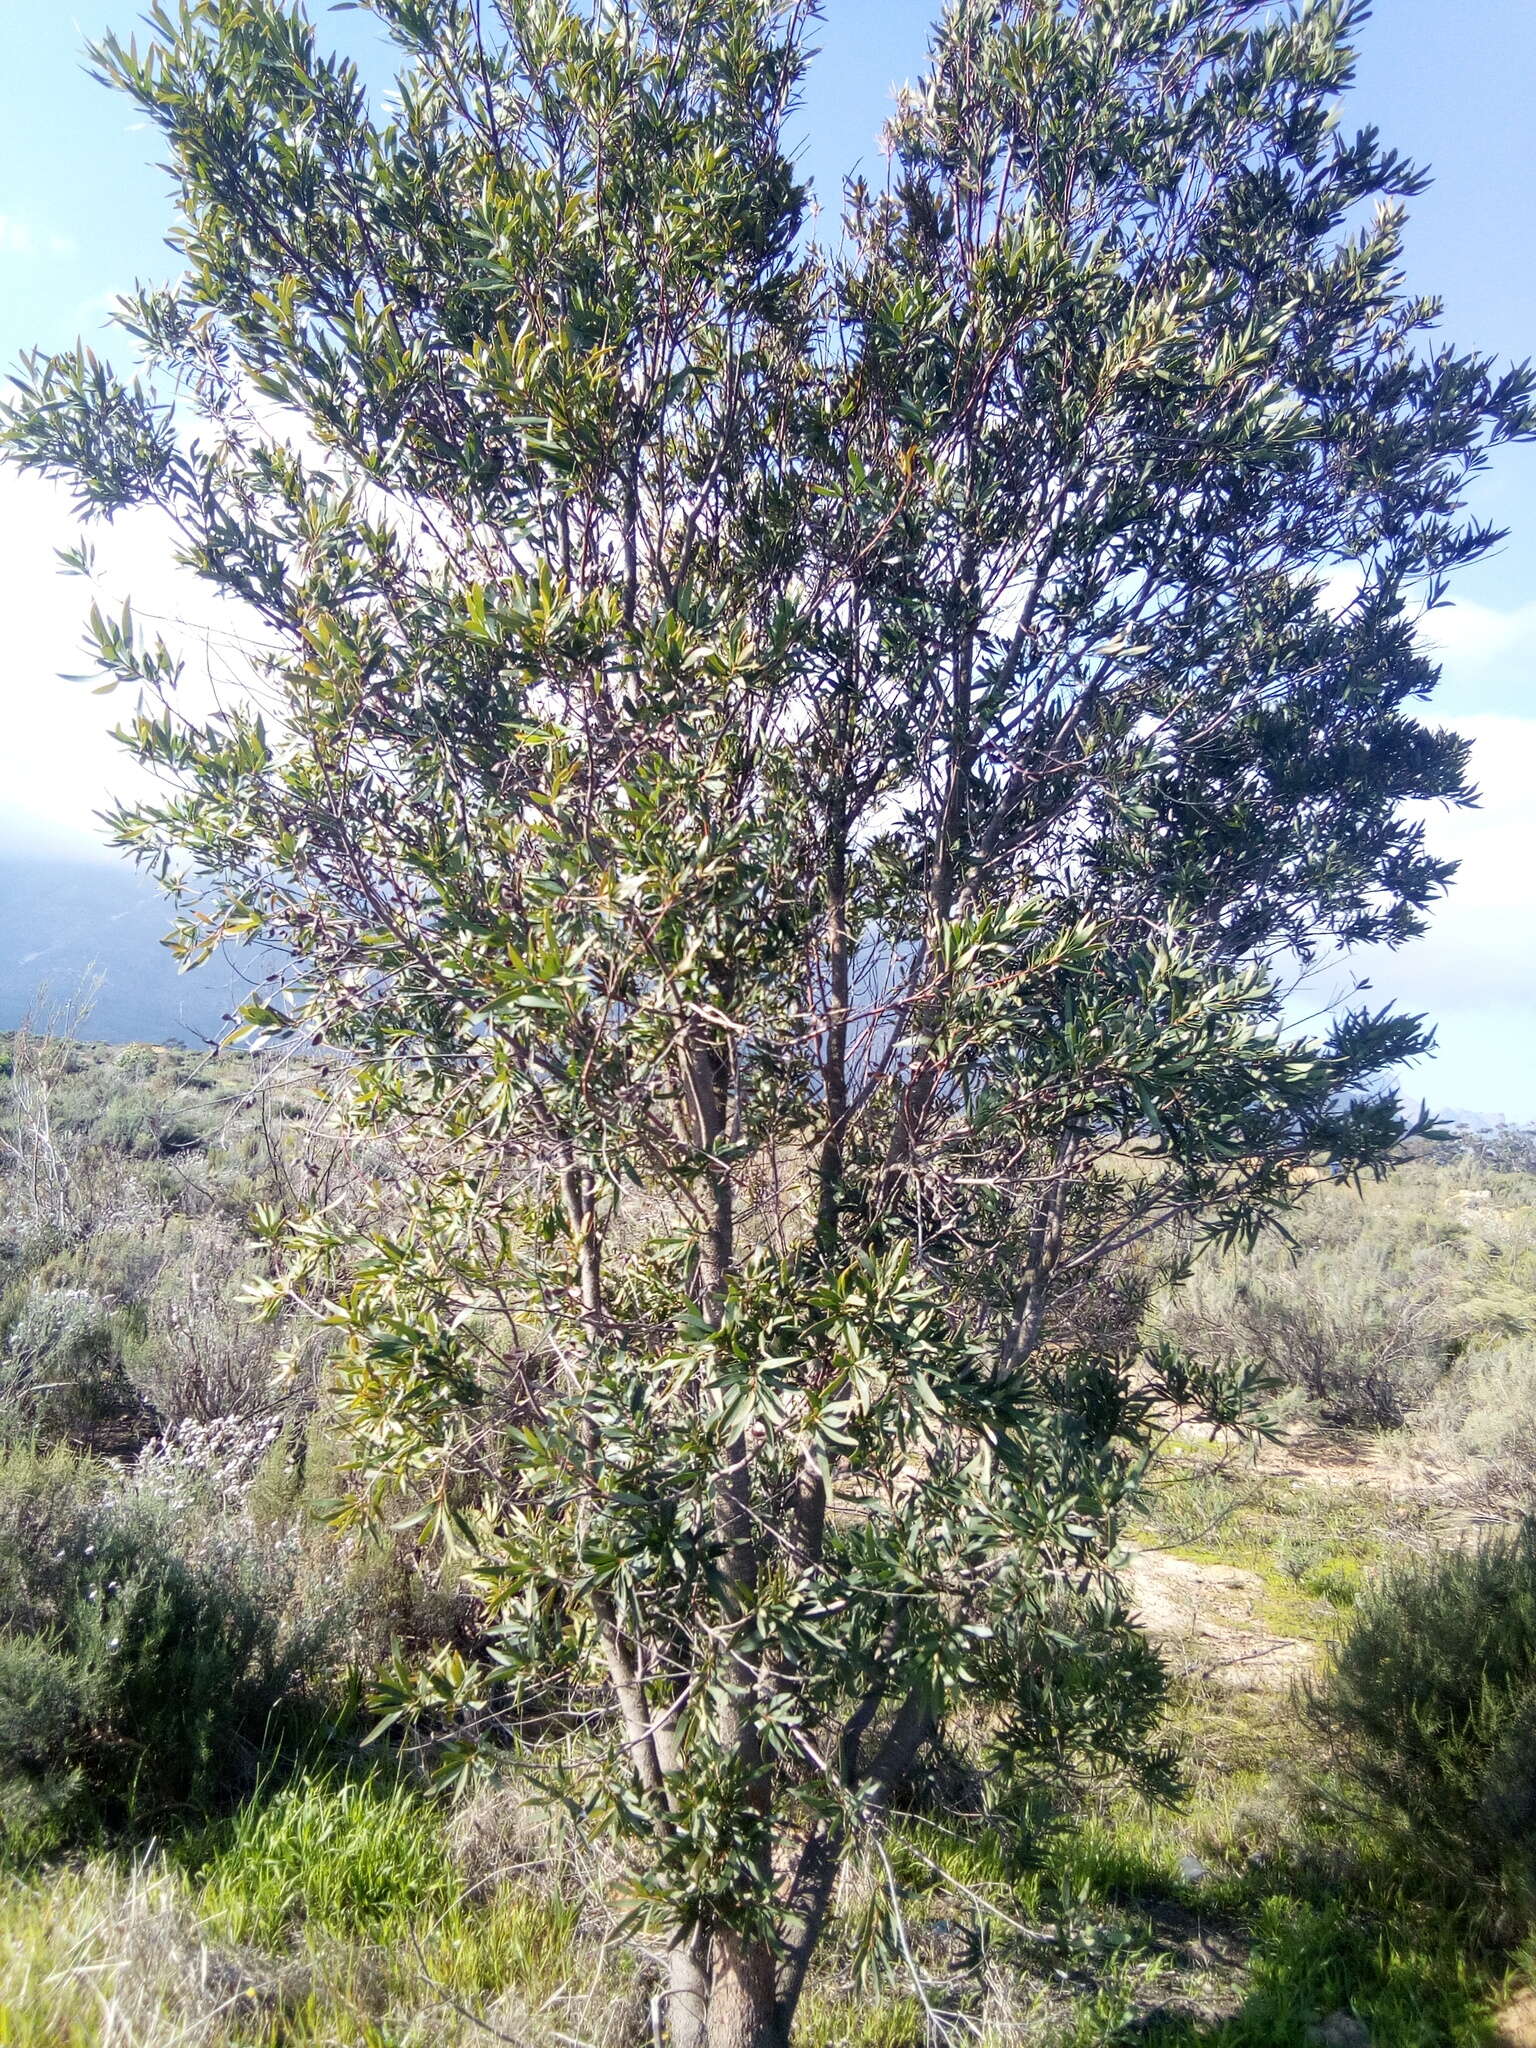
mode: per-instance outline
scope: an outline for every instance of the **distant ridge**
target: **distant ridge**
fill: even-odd
[[[1506,1130],[1512,1132],[1526,1132],[1536,1128],[1536,1120],[1509,1116],[1500,1112],[1489,1113],[1462,1109],[1444,1109],[1436,1112],[1439,1120],[1445,1124],[1475,1135],[1482,1135]]]
[[[38,1008],[41,994],[68,1000],[93,969],[104,978],[101,990],[80,1031],[84,1038],[117,1044],[138,1041],[193,1045],[219,1039],[228,1028],[227,1016],[260,978],[254,953],[244,974],[219,958],[185,975],[161,942],[172,918],[168,900],[148,879],[128,865],[107,859],[0,848],[0,1031],[12,1030]],[[1536,1129],[1536,1120],[1460,1107],[1435,1110],[1441,1122],[1480,1138],[1505,1130],[1517,1135]],[[1421,1088],[1412,1075],[1405,1077],[1404,1098],[1416,1101]]]
[[[82,1031],[88,1038],[115,1043],[141,1041],[191,1044],[217,1039],[228,1027],[224,1017],[248,984],[218,960],[184,975],[161,941],[171,921],[169,902],[149,880],[131,868],[104,860],[75,859],[0,851],[0,1029],[13,1029],[38,1007],[43,990],[56,1001],[74,996],[93,969],[103,977],[102,986]]]

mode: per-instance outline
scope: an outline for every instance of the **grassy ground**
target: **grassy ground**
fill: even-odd
[[[1313,1760],[1284,1683],[1244,1692],[1207,1675],[1217,1659],[1170,1639],[1177,1684],[1173,1732],[1188,1764],[1189,1797],[1177,1811],[1152,1812],[1106,1794],[1028,1859],[1008,1833],[973,1821],[902,1817],[871,1861],[847,1873],[836,1921],[797,2030],[803,2048],[911,2048],[942,2037],[990,2048],[1307,2048],[1310,2032],[1341,2013],[1358,2019],[1377,2048],[1475,2048],[1503,1994],[1502,1971],[1444,1905],[1413,1890],[1348,1823],[1305,1795]],[[224,1824],[114,1853],[0,1867],[0,2048],[452,2048],[504,2038],[527,2048],[638,2048],[654,2039],[655,1960],[621,1934],[595,1857],[503,1791],[455,1814],[407,1784],[330,1769],[263,1789]],[[186,1274],[196,1271],[203,1296],[236,1291],[245,1269],[243,1214],[300,1146],[297,1102],[250,1108],[248,1068],[152,1048],[65,1048],[42,1075],[51,1106],[44,1139],[79,1211],[64,1251],[52,1223],[12,1203],[13,1254],[0,1277],[0,1343],[57,1294],[91,1309],[125,1407],[192,1413],[251,1395],[271,1378],[244,1322],[188,1335]],[[1300,1646],[1328,1643],[1377,1563],[1443,1534],[1430,1510],[1358,1473],[1303,1478],[1179,1446],[1132,1542],[1147,1553],[1246,1575],[1241,1625]],[[1371,1200],[1415,1258],[1461,1246],[1470,1229],[1427,1166]],[[1527,1256],[1527,1194],[1494,1180],[1478,1226],[1506,1267]],[[3,1080],[14,1046],[0,1041],[0,1128],[19,1141],[23,1093]],[[50,1354],[34,1377],[51,1388],[64,1371]],[[1224,1626],[1219,1599],[1204,1616],[1207,1632]],[[325,1492],[316,1454],[306,1482]]]
[[[1135,1541],[1196,1562],[1231,1566],[1257,1573],[1264,1585],[1263,1620],[1277,1633],[1325,1643],[1348,1611],[1363,1580],[1383,1559],[1408,1547],[1420,1552],[1445,1535],[1442,1513],[1414,1495],[1396,1496],[1364,1473],[1350,1476],[1347,1458],[1326,1478],[1300,1478],[1289,1472],[1259,1469],[1243,1456],[1213,1454],[1207,1446],[1175,1444],[1164,1456],[1164,1472],[1134,1533]]]
[[[854,1872],[826,1964],[802,2014],[804,2048],[905,2048],[941,2034],[988,2043],[1087,2048],[1136,2040],[1174,2048],[1303,2048],[1310,2027],[1340,2010],[1358,2015],[1381,2048],[1472,2048],[1499,1993],[1497,1974],[1468,1956],[1452,1922],[1403,1895],[1386,1872],[1330,1870],[1324,1857],[1288,1854],[1285,1815],[1259,1765],[1265,1732],[1239,1715],[1225,1731],[1198,1730],[1213,1752],[1232,1734],[1247,1763],[1236,1771],[1200,1766],[1191,1803],[1175,1817],[1106,1810],[1054,1843],[1039,1870],[1017,1875],[999,1838],[908,1820],[886,1842],[890,1873],[903,1897],[904,1938],[882,1976],[861,1972],[861,1940],[879,1914],[882,1870]],[[653,1976],[644,1959],[543,1872],[468,1892],[452,1820],[413,1790],[342,1779],[303,1782],[248,1808],[219,1836],[129,1861],[102,1860],[12,1879],[0,1904],[0,2042],[33,2048],[221,2041],[328,2048],[401,2048],[493,2038],[606,2047],[649,2039]]]
[[[997,2048],[1101,2048],[1137,2041],[1173,2048],[1304,2048],[1324,2022],[1351,2015],[1377,2048],[1475,2048],[1504,1994],[1503,1973],[1444,1906],[1418,1895],[1305,1790],[1310,1762],[1288,1695],[1184,1684],[1172,1729],[1188,1762],[1189,1798],[1175,1811],[1153,1811],[1106,1795],[1030,1857],[1000,1828],[907,1815],[868,1864],[848,1872],[832,1937],[797,2030],[804,2048],[911,2048],[942,2037]],[[162,2048],[214,2041],[288,2048],[412,2048],[505,2038],[536,2048],[619,2048],[653,2039],[654,1962],[618,1932],[584,1851],[505,1789],[456,1814],[404,1783],[328,1772],[265,1790],[225,1824],[140,1854],[12,1874],[0,1896],[0,2044],[43,2048]],[[1157,1500],[1140,1537],[1262,1572],[1266,1593],[1291,1631],[1326,1635],[1348,1602],[1355,1577],[1395,1538],[1389,1503],[1363,1489],[1308,1487],[1195,1460]]]

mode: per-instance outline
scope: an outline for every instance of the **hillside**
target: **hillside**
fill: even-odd
[[[101,980],[88,1023],[94,1037],[113,1043],[133,1041],[199,1043],[221,1036],[224,1016],[244,984],[218,962],[185,976],[161,943],[168,921],[165,896],[138,872],[114,860],[74,861],[9,852],[0,854],[0,1030],[13,1029],[38,1005],[40,989],[68,998],[87,980]]]

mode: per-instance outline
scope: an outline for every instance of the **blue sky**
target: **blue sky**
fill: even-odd
[[[1374,999],[1395,998],[1436,1019],[1440,1054],[1409,1078],[1435,1104],[1536,1118],[1536,547],[1536,448],[1504,451],[1477,487],[1476,512],[1512,530],[1503,549],[1459,580],[1455,604],[1434,623],[1447,676],[1435,711],[1471,734],[1484,803],[1477,812],[1431,823],[1437,842],[1464,867],[1428,938],[1396,955],[1363,961]],[[1352,122],[1379,126],[1390,144],[1433,168],[1436,184],[1415,206],[1408,248],[1409,283],[1446,300],[1445,333],[1460,345],[1520,358],[1536,350],[1536,129],[1529,112],[1536,67],[1536,6],[1522,0],[1387,0],[1362,31]],[[52,347],[97,330],[115,292],[173,269],[165,177],[155,168],[156,140],[130,109],[84,75],[82,44],[107,26],[131,33],[141,8],[103,0],[79,13],[38,0],[0,0],[7,63],[0,78],[0,363],[34,342]],[[89,851],[92,814],[126,774],[106,736],[112,703],[57,675],[77,668],[81,585],[54,574],[53,550],[73,535],[66,508],[41,485],[0,472],[0,614],[7,622],[0,662],[0,844]],[[839,174],[857,161],[878,165],[878,133],[894,86],[920,73],[930,9],[911,0],[828,0],[801,120],[806,166],[834,206]],[[117,539],[113,572],[140,598],[174,607],[155,534],[129,527]],[[328,14],[325,28],[340,46],[362,49],[372,28],[356,11]]]

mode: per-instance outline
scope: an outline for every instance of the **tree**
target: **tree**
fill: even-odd
[[[1414,609],[1495,538],[1461,514],[1463,487],[1494,442],[1531,432],[1530,379],[1429,343],[1436,308],[1403,293],[1399,209],[1419,174],[1334,119],[1360,9],[1337,0],[960,0],[894,120],[885,189],[851,184],[839,249],[817,246],[786,140],[810,8],[758,0],[371,0],[402,61],[388,118],[282,0],[192,0],[95,61],[163,131],[177,184],[185,276],[122,304],[138,382],[81,349],[25,364],[6,430],[13,459],[69,481],[88,516],[146,501],[176,522],[181,561],[253,609],[249,697],[209,718],[178,706],[178,657],[128,615],[92,615],[100,662],[141,696],[126,736],[169,793],[116,819],[117,838],[179,892],[182,952],[261,932],[290,949],[293,981],[243,1022],[338,1048],[348,1113],[399,1134],[405,1167],[369,1210],[267,1219],[290,1287],[326,1304],[366,1485],[436,1503],[430,1528],[462,1545],[497,1632],[494,1669],[429,1671],[418,1696],[467,1717],[521,1700],[569,1742],[529,1740],[532,1761],[627,1849],[639,1911],[667,1932],[675,2043],[783,2043],[844,1857],[878,1828],[924,1745],[965,1715],[1002,1781],[1069,1767],[1161,1774],[1157,1669],[1114,1584],[1116,1524],[1167,1401],[1233,1421],[1245,1396],[1085,1312],[1084,1289],[1118,1254],[1172,1222],[1243,1237],[1295,1198],[1298,1163],[1374,1170],[1406,1129],[1382,1074],[1426,1043],[1417,1021],[1351,1011],[1313,1040],[1283,1024],[1287,965],[1324,945],[1409,937],[1445,880],[1405,803],[1467,800],[1464,743],[1414,716],[1436,675],[1414,643]]]

